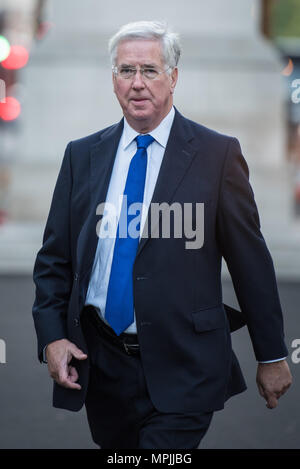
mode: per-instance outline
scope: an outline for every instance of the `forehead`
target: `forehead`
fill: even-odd
[[[163,64],[162,51],[160,40],[131,39],[133,40],[125,40],[121,42],[118,46],[117,51],[117,64],[141,64]]]

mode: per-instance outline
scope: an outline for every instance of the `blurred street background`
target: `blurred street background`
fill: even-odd
[[[300,159],[300,3],[296,0],[168,0],[152,0],[146,15],[139,0],[106,2],[99,0],[0,0],[0,448],[94,448],[89,432],[85,412],[73,413],[51,408],[52,385],[45,365],[38,364],[36,353],[36,341],[31,312],[34,295],[32,271],[36,254],[41,245],[43,232],[55,183],[65,147],[70,140],[82,137],[120,120],[121,112],[112,90],[110,65],[107,49],[108,39],[124,23],[137,20],[165,20],[180,34],[183,49],[174,101],[176,106],[183,115],[202,124],[238,138],[250,169],[250,178],[260,215],[262,230],[274,262],[284,314],[286,339],[290,354],[288,361],[294,376],[292,388],[280,401],[279,408],[270,412],[258,394],[255,382],[256,364],[247,330],[242,330],[232,334],[233,344],[247,381],[248,391],[230,400],[223,411],[216,413],[209,431],[202,444],[202,448],[300,448],[300,407],[298,402],[300,369]],[[224,264],[224,302],[237,306],[233,289]]]

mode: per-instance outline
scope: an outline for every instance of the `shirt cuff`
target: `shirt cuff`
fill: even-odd
[[[282,358],[277,359],[266,361],[260,361],[257,363],[271,363],[281,361],[286,359],[288,357],[284,357]]]
[[[48,363],[46,357],[46,351],[47,345],[46,345],[43,350],[42,358],[42,362],[46,364]]]

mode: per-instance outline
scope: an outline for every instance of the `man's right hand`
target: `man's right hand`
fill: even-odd
[[[87,357],[75,344],[66,339],[62,339],[49,343],[46,349],[46,355],[50,376],[60,385],[67,388],[80,390],[81,386],[76,382],[78,379],[78,374],[76,368],[69,365],[69,364],[73,357],[78,360],[85,360]]]

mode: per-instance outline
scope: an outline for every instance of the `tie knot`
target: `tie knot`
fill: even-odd
[[[142,148],[147,149],[147,148],[154,140],[154,139],[151,135],[147,134],[148,135],[138,135],[136,138],[137,144],[137,148],[140,149]]]

